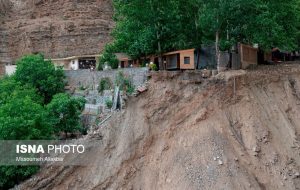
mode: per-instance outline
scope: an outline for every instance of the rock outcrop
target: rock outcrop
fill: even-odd
[[[0,17],[0,63],[14,63],[20,57],[25,54],[39,52],[44,54],[46,58],[60,58],[77,55],[85,55],[98,54],[103,48],[106,43],[110,41],[110,32],[114,25],[112,19],[113,9],[111,0],[4,0],[0,0],[0,7],[1,12]]]

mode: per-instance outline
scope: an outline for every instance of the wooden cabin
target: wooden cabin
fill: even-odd
[[[182,50],[171,52],[170,52],[163,54],[163,59],[167,70],[177,70],[175,69],[190,70],[195,69],[195,57],[196,59],[195,53],[195,49],[189,49],[187,50]]]
[[[180,69],[185,70],[191,69],[191,70],[196,68],[195,63],[196,63],[195,58],[196,60],[195,49],[188,49],[186,50],[181,50],[170,52],[165,53],[162,55],[163,63],[165,64],[165,68],[168,70],[176,70]],[[139,60],[134,60],[127,55],[123,53],[116,53],[117,58],[119,61],[119,65],[121,68],[134,67],[139,67],[141,63],[140,64]],[[148,55],[148,56],[143,59],[148,61],[148,63],[152,63],[156,64],[159,69],[159,56],[155,55]]]

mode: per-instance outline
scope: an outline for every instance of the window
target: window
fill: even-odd
[[[190,57],[184,57],[184,64],[190,64]]]

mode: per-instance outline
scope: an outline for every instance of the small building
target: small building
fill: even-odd
[[[188,49],[186,50],[181,50],[170,52],[165,53],[162,55],[163,63],[164,63],[167,70],[174,70],[179,69],[186,70],[190,69],[191,70],[196,68],[196,58],[197,58],[195,49]],[[155,55],[149,55],[145,57],[140,60],[135,60],[131,58],[127,55],[123,53],[116,53],[117,58],[119,61],[119,65],[121,68],[134,67],[139,67],[141,64],[141,60],[147,61],[147,63],[152,63],[156,64],[159,69],[159,56]]]
[[[116,54],[118,61],[119,59],[119,66],[122,68],[137,67],[141,66],[140,65],[140,64],[139,60],[132,59],[131,57],[124,53],[115,53],[115,56]]]
[[[119,59],[119,66],[122,68],[126,68],[133,64],[134,60],[131,59],[127,54],[123,53],[116,53],[115,56],[116,54],[118,61]]]
[[[65,70],[72,70],[87,69],[96,68],[100,55],[85,55],[83,56],[74,56],[65,58],[51,59],[51,60],[54,64],[57,67],[61,67]]]
[[[186,50],[182,50],[171,52],[170,52],[163,54],[163,59],[167,70],[173,70],[177,69],[188,70],[195,69],[196,57],[195,53],[195,49],[190,49]]]

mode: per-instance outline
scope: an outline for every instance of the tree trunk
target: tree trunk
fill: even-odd
[[[159,63],[159,70],[165,70],[164,65],[162,59],[162,51],[160,37],[159,31],[160,27],[160,24],[158,20],[156,23],[155,21],[156,36],[158,49],[159,55],[158,61]],[[153,2],[154,1],[150,0],[151,11],[154,13],[154,12],[158,12],[156,11],[155,11]]]
[[[165,70],[165,67],[162,60],[162,52],[160,38],[158,30],[159,27],[157,27],[157,34],[158,48],[159,56],[158,60],[159,64],[159,69],[161,70]]]
[[[219,73],[220,71],[220,58],[219,43],[219,31],[217,31],[216,34],[216,40],[215,45],[216,55],[217,69]]]

